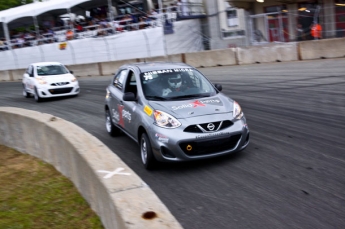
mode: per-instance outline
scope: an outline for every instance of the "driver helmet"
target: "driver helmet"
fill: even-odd
[[[175,75],[169,78],[168,81],[169,84],[171,88],[177,89],[177,88],[181,87],[182,82],[182,78],[180,74],[176,74],[178,75]]]

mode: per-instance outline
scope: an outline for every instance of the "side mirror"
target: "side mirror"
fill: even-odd
[[[222,91],[222,85],[220,84],[215,84],[214,86],[216,87],[218,91]]]
[[[24,77],[30,77],[28,73],[24,73]]]
[[[137,100],[135,94],[132,92],[126,92],[123,96],[123,100],[126,101],[136,101]]]
[[[68,71],[72,74],[73,74],[73,71],[72,70]]]

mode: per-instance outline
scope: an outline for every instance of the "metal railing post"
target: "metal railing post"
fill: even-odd
[[[3,16],[2,21],[3,21],[2,25],[3,23],[3,28],[6,40],[7,46],[9,50],[12,50],[12,46],[9,34],[7,23],[6,24],[5,19]]]
[[[106,38],[104,37],[103,39],[105,43],[107,52],[108,60],[109,61],[111,61],[111,57],[110,52],[109,44]]]
[[[142,31],[144,35],[146,43],[147,51],[147,53],[148,57],[152,57],[151,56],[150,48],[147,35],[145,32],[146,31]]]

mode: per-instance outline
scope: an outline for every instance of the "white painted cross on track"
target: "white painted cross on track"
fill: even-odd
[[[122,173],[121,171],[125,170],[123,169],[125,168],[117,168],[117,169],[111,172],[111,171],[100,170],[96,171],[102,173],[106,173],[108,174],[103,177],[105,179],[106,179],[110,178],[115,175],[132,175],[129,173]]]

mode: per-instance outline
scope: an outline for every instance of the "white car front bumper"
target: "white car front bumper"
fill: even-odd
[[[37,87],[37,91],[40,97],[43,98],[55,97],[64,96],[70,96],[79,94],[80,90],[79,83],[77,82],[71,82],[71,83],[64,85],[39,85],[41,86]]]

